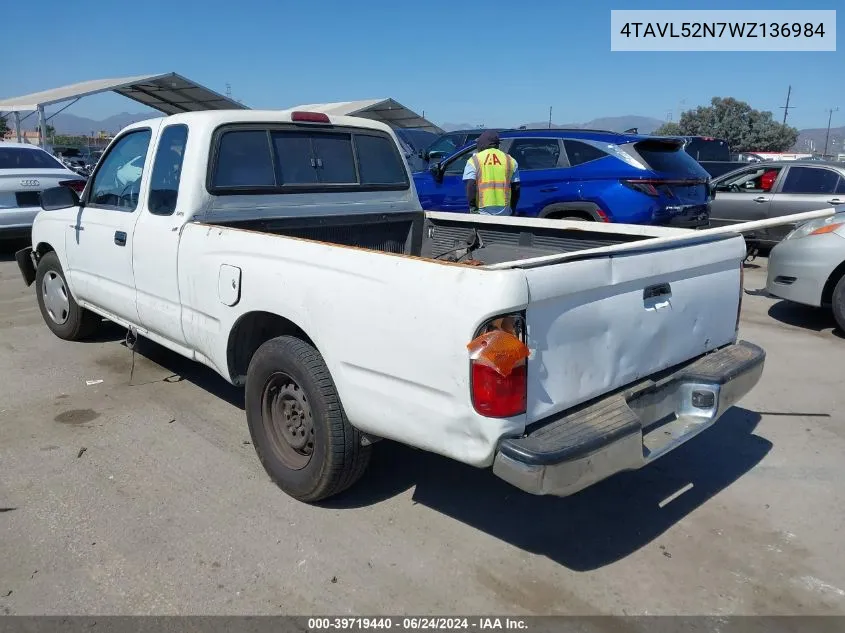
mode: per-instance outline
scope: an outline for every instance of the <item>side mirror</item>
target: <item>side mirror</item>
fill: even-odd
[[[445,153],[446,152],[440,151],[431,151],[433,152],[428,152],[426,158],[429,160],[438,160],[444,157]]]
[[[63,186],[48,188],[41,193],[40,198],[41,209],[48,211],[55,210],[79,206],[80,202],[79,196],[73,189]]]
[[[432,175],[435,181],[441,182],[442,178],[441,164],[438,162],[430,165],[429,167],[429,171]]]

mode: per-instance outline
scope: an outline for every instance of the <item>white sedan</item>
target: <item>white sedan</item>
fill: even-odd
[[[67,186],[81,194],[87,180],[67,168],[59,161],[41,148],[32,145],[0,142],[0,239],[29,237],[35,216],[40,210],[40,195],[43,190],[58,186]]]

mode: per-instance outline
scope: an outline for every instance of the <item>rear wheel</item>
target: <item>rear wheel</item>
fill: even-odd
[[[831,302],[832,311],[837,324],[842,332],[845,332],[845,275],[843,275],[838,282],[833,291]]]
[[[70,292],[58,256],[52,251],[41,257],[37,267],[35,284],[39,308],[46,324],[53,333],[60,338],[72,341],[81,340],[93,334],[101,320],[99,316],[79,306]]]
[[[347,419],[327,366],[318,351],[306,342],[291,336],[282,336],[266,342],[255,353],[248,368],[246,388],[246,413],[254,447],[265,469],[275,483],[290,496],[305,502],[315,502],[342,492],[356,482],[363,474],[369,461],[371,446],[362,446],[361,433],[351,425]]]

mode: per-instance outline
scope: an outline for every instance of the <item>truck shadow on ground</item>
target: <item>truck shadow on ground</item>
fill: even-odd
[[[821,333],[830,330],[834,336],[845,339],[845,334],[838,328],[830,308],[821,308],[794,303],[787,301],[778,301],[769,308],[768,315],[780,323],[787,325]]]
[[[575,571],[595,570],[622,559],[645,546],[757,465],[771,449],[772,443],[752,433],[762,417],[753,411],[734,407],[713,427],[648,467],[611,478],[568,498],[538,497],[527,494],[496,478],[490,470],[476,469],[442,457],[387,441],[376,444],[372,463],[361,482],[337,499],[330,499],[322,505],[334,508],[367,506],[416,486],[412,500],[529,552],[545,556]],[[687,491],[660,507],[664,500],[686,487]]]

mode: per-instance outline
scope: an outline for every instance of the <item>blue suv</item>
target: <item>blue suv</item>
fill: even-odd
[[[521,194],[516,214],[520,216],[639,224],[668,225],[692,228],[708,225],[711,194],[708,172],[683,149],[683,139],[624,134],[602,131],[551,129],[500,131],[501,149],[517,159],[521,184]],[[413,174],[422,208],[428,210],[468,213],[469,208],[462,176],[465,165],[475,148],[474,143],[470,143],[424,171]]]

